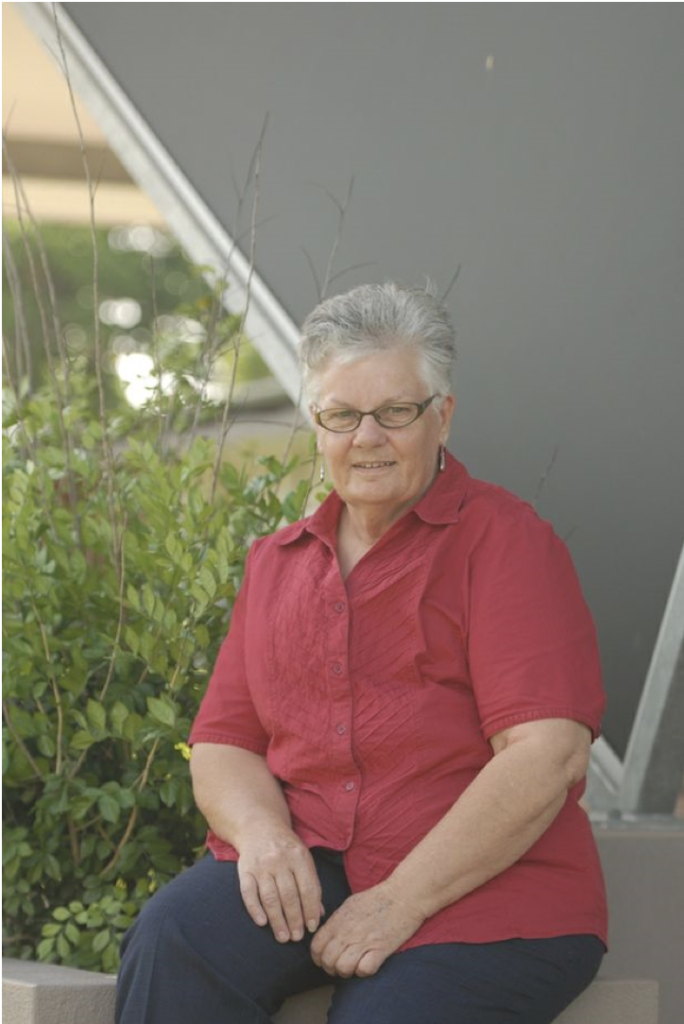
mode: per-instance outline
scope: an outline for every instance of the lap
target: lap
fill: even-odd
[[[602,943],[593,936],[565,936],[551,939],[531,940],[516,939],[496,943],[478,944],[455,943],[421,947],[391,956],[374,977],[365,979],[353,978],[337,984],[327,1024],[418,1024],[426,1020],[433,1024],[506,1024],[523,1020],[528,1024],[549,1024],[586,988],[596,975],[604,951]]]
[[[151,899],[124,941],[117,1020],[122,1024],[144,1021],[148,1024],[186,1020],[188,1012],[205,1024],[230,1020],[245,1024],[266,1024],[286,997],[333,981],[311,961],[308,936],[298,943],[277,943],[268,927],[257,927],[244,909],[235,864],[207,857],[173,881]],[[485,944],[456,943],[422,947],[391,956],[373,978],[337,980],[328,1024],[469,1024],[506,1024],[523,1019],[526,1024],[548,1024],[588,985],[597,972],[604,946],[592,936],[568,936],[555,939],[519,940]],[[347,898],[349,890],[342,866],[318,851],[315,856],[328,916]]]
[[[209,855],[166,885],[147,904],[122,943],[122,962],[119,974],[119,1020],[181,1021],[185,1012],[192,1012],[205,1021],[226,1019],[219,1009],[239,991],[240,998],[269,1014],[274,1013],[285,998],[300,991],[326,984],[330,978],[311,961],[308,935],[300,942],[277,943],[269,927],[258,927],[249,916],[242,901],[236,863],[219,862]],[[330,861],[323,855],[315,854],[325,907],[330,914],[348,897],[349,890],[342,867]],[[265,1019],[255,1010],[254,1020]]]

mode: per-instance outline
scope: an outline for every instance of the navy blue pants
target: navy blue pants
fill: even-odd
[[[254,924],[242,904],[235,864],[207,857],[162,889],[150,901],[125,937],[117,996],[116,1024],[266,1024],[288,996],[331,983],[332,979],[310,959],[308,935],[299,942],[277,943],[268,926],[261,928]],[[581,935],[535,940],[517,939],[485,944],[453,943],[421,947],[391,956],[372,978],[338,979],[328,1024],[549,1024],[595,978],[605,947],[595,936]],[[327,914],[331,914],[350,894],[344,871],[338,859],[314,850]]]

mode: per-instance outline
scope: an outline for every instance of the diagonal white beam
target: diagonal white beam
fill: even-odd
[[[56,3],[59,36],[52,4],[27,2],[16,5],[30,28],[53,55],[60,54],[60,43],[65,53],[70,81],[75,91],[92,113],[114,152],[136,182],[154,203],[195,264],[212,268],[216,273],[207,275],[213,283],[228,276],[230,287],[224,292],[224,305],[230,312],[241,315],[247,307],[246,333],[295,404],[302,405],[300,376],[297,358],[298,328],[164,147],[61,5]]]
[[[636,813],[672,813],[684,775],[684,547],[676,571],[626,752],[618,800],[620,811]]]

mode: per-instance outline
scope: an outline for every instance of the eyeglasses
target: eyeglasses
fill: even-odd
[[[358,428],[364,416],[372,416],[379,425],[387,429],[396,429],[407,426],[419,418],[438,395],[434,394],[421,403],[401,402],[388,404],[367,412],[345,408],[335,408],[316,411],[313,417],[316,423],[330,431],[339,433],[350,432]]]

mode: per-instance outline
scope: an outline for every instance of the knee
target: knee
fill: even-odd
[[[125,934],[121,947],[122,971],[133,957],[134,960],[138,953],[143,951],[148,955],[152,950],[156,951],[172,943],[174,935],[178,934],[179,925],[182,918],[182,909],[172,893],[173,886],[171,885],[161,890],[148,900],[133,924]]]

